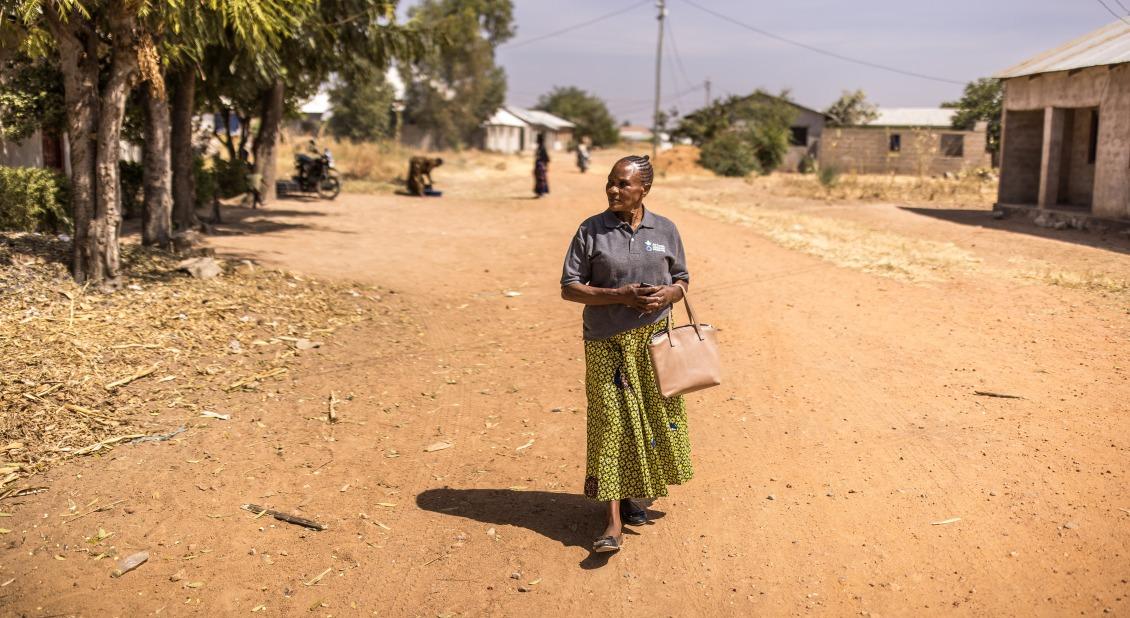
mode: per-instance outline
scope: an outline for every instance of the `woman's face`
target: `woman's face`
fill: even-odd
[[[609,174],[606,186],[606,194],[610,212],[631,212],[639,208],[648,191],[642,183],[640,175],[633,164],[628,161],[615,165]]]

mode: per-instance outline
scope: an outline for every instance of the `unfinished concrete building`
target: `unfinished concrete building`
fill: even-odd
[[[1048,226],[1081,228],[1096,225],[1095,218],[1130,223],[1130,23],[1119,21],[995,75],[1003,81],[1004,93],[1001,167],[998,210],[1023,213]]]
[[[819,159],[821,167],[832,168],[843,172],[867,174],[930,175],[956,174],[971,169],[991,167],[991,158],[986,149],[986,125],[980,124],[972,131],[952,129],[952,119],[957,110],[932,108],[887,108],[878,110],[878,117],[862,126],[825,128]]]

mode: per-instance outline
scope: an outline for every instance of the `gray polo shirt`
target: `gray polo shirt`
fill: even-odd
[[[669,285],[678,280],[689,281],[681,238],[673,222],[646,209],[636,232],[609,211],[588,218],[579,227],[565,258],[561,283],[562,287],[576,282],[600,288],[615,288],[634,283]],[[584,340],[601,340],[622,332],[657,322],[667,315],[668,309],[641,316],[638,310],[623,305],[587,306],[583,310]]]

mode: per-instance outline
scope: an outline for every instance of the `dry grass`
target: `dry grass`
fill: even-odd
[[[997,198],[997,180],[989,175],[970,172],[951,179],[921,176],[871,175],[848,174],[839,176],[831,187],[823,186],[815,174],[776,174],[766,177],[751,177],[747,180],[755,188],[783,196],[834,201],[856,201],[910,203],[936,203],[975,206],[991,206]]]
[[[65,458],[109,451],[114,445],[195,422],[216,422],[200,418],[202,397],[209,392],[255,388],[284,374],[297,355],[341,326],[369,318],[378,308],[374,292],[339,284],[329,284],[276,271],[229,272],[213,280],[196,280],[174,270],[175,260],[171,255],[125,246],[126,288],[112,294],[95,293],[75,284],[65,272],[67,244],[51,237],[27,234],[4,234],[0,236],[0,410],[0,497],[11,494],[15,480]]]
[[[436,173],[438,183],[445,171],[458,172],[461,176],[489,178],[527,164],[532,166],[532,158],[528,155],[509,155],[472,150],[427,152],[406,148],[393,141],[356,143],[325,138],[318,141],[319,148],[329,148],[343,179],[343,190],[352,193],[388,193],[405,188],[409,159],[418,155],[443,158],[444,164]],[[283,140],[276,166],[280,178],[288,178],[294,174],[294,156],[305,149],[309,137],[288,135]]]
[[[1045,284],[1081,290],[1130,299],[1130,280],[1110,273],[1091,270],[1080,272],[1062,269],[1062,265],[1054,264],[1046,260],[1015,257],[1008,261],[1014,268],[1008,270],[1007,274],[1016,279],[1039,282]]]
[[[817,216],[754,206],[719,206],[691,199],[681,203],[685,207],[722,221],[735,223],[752,228],[783,246],[815,256],[837,265],[904,281],[919,282],[945,280],[951,273],[973,270],[979,261],[973,254],[950,243],[916,239],[868,228],[855,223]]]

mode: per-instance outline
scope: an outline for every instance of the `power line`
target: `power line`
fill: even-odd
[[[1129,9],[1123,4],[1121,0],[1115,0],[1115,1],[1119,7],[1129,15],[1130,15],[1130,9]]]
[[[868,67],[922,79],[952,84],[965,85],[965,82],[909,71],[848,56],[832,51],[820,48],[764,30],[740,21],[701,5],[693,0],[682,0],[684,3],[723,20],[769,38],[795,46],[800,47],[819,54]]]
[[[689,94],[704,89],[704,84],[700,84],[691,86],[686,89],[672,93],[667,94],[662,97],[662,100],[671,101],[677,101]],[[626,114],[636,113],[647,109],[652,106],[652,102],[635,106],[619,113]]]
[[[652,0],[641,0],[623,8],[580,23],[575,24],[562,29],[527,39],[502,45],[499,48],[516,48],[573,31],[625,13],[645,4],[647,4]]]
[[[684,80],[688,84],[694,81],[690,79],[683,63],[673,31],[671,20],[667,20],[666,26],[667,24],[668,35],[671,41],[671,46],[674,53],[675,61]]]
[[[1105,9],[1113,16],[1130,25],[1130,20],[1127,20],[1124,16],[1119,14],[1115,11],[1108,5],[1102,0],[1095,0]],[[1119,4],[1125,11],[1125,7],[1121,5],[1120,1]]]

